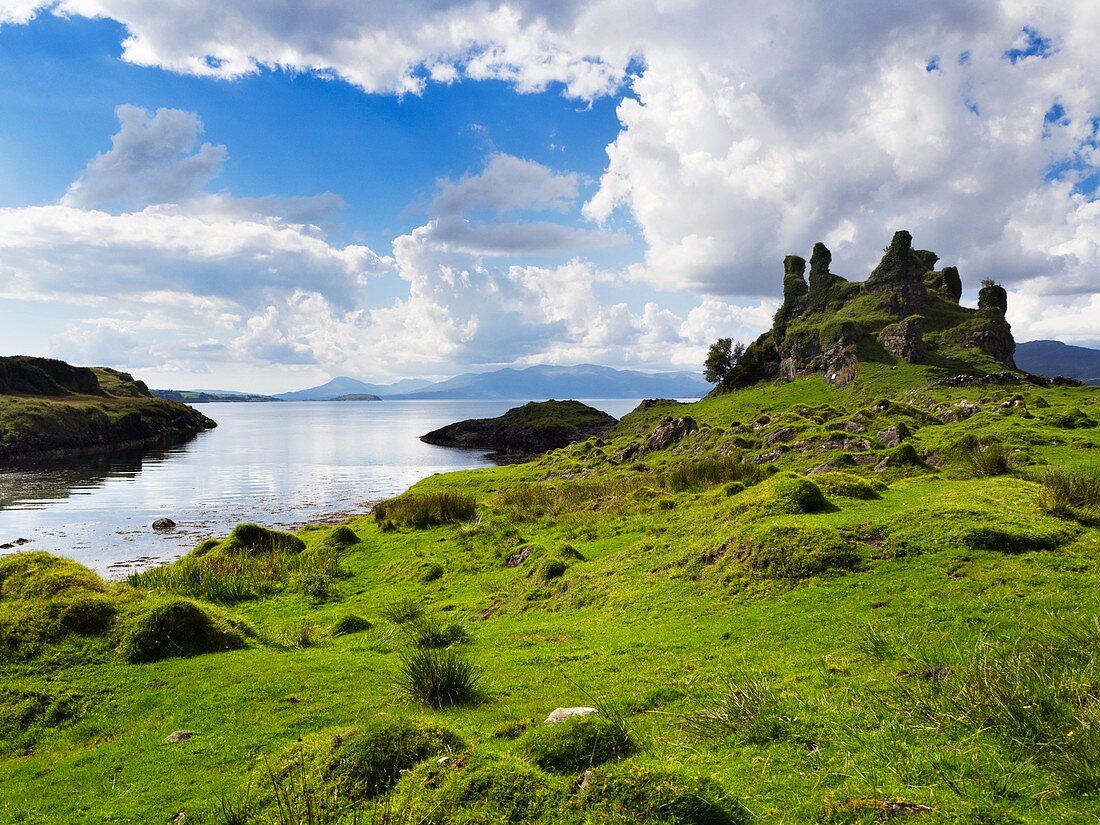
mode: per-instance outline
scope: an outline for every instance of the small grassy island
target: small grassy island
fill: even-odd
[[[214,421],[182,403],[154,397],[144,383],[113,369],[76,367],[57,360],[20,356],[0,357],[0,462],[44,455],[146,446],[179,440],[216,426]]]
[[[717,392],[697,403],[647,402],[599,437],[586,437],[526,463],[433,476],[365,516],[288,534],[249,524],[202,543],[180,561],[112,584],[68,560],[37,552],[0,557],[0,822],[413,823],[874,823],[1087,823],[1100,819],[1100,400],[1097,389],[1031,377],[1014,369],[1002,289],[987,283],[977,311],[958,306],[962,281],[899,233],[871,280],[851,283],[829,273],[825,247],[815,248],[808,284],[803,259],[787,258],[784,305],[771,332],[745,349],[719,346]]]
[[[607,435],[617,423],[614,417],[574,400],[560,401],[550,400],[543,402],[532,402],[509,410],[499,417],[488,419],[471,419],[451,424],[421,436],[421,440],[432,445],[490,450],[503,454],[524,455],[535,455],[566,446],[573,442]]]

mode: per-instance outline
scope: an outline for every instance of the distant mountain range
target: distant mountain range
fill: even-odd
[[[1052,377],[1057,376],[1069,377],[1090,385],[1100,385],[1100,350],[1066,344],[1058,341],[1048,340],[1040,340],[1017,344],[1015,355],[1015,362],[1018,368],[1034,374]]]
[[[508,368],[484,373],[467,373],[439,383],[409,379],[386,385],[371,384],[344,375],[317,387],[276,394],[274,398],[286,401],[334,400],[351,395],[356,396],[373,395],[388,399],[421,400],[508,399],[647,398],[696,398],[711,390],[700,374],[685,372],[646,373],[593,365],[572,366],[535,366],[523,369]]]
[[[304,401],[333,400],[343,396],[356,395],[392,396],[416,391],[431,386],[432,382],[418,379],[407,379],[391,384],[382,385],[364,382],[350,377],[343,376],[334,378],[322,385],[297,391],[274,394],[274,398],[286,401]]]
[[[645,373],[593,365],[563,366],[548,366],[542,365],[519,370],[510,368],[484,373],[468,373],[418,390],[388,397],[408,399],[521,399],[635,398],[698,398],[712,389],[699,374],[688,372]]]

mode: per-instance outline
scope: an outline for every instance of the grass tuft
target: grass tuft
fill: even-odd
[[[391,524],[419,529],[437,525],[456,523],[471,520],[476,515],[476,500],[466,493],[447,491],[431,493],[419,494],[408,493],[377,503],[373,512],[376,521],[380,524]]]
[[[1040,503],[1043,510],[1051,515],[1074,520],[1086,525],[1100,525],[1100,466],[1093,465],[1070,468],[1053,468],[1038,473],[1034,478],[1042,487],[1040,495]]]
[[[413,699],[429,706],[440,709],[452,705],[468,702],[475,698],[480,681],[480,672],[466,657],[453,648],[417,648],[403,654],[397,681],[400,690]]]

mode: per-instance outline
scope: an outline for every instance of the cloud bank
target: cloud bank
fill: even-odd
[[[149,204],[117,218],[194,238],[194,220],[226,227],[235,208],[246,236],[275,244],[271,266],[257,268],[258,245],[221,238],[231,261],[247,261],[255,283],[228,290],[248,328],[235,345],[247,351],[401,370],[401,347],[436,364],[486,363],[494,351],[516,359],[636,358],[641,365],[660,350],[665,364],[699,353],[700,336],[759,329],[780,286],[780,257],[823,240],[834,249],[834,269],[851,278],[864,278],[893,229],[908,228],[920,244],[960,267],[967,285],[992,276],[1013,291],[1009,316],[1020,339],[1040,336],[1100,344],[1095,321],[1100,272],[1100,52],[1095,47],[1100,7],[1092,2],[854,0],[840,5],[800,0],[724,0],[493,2],[486,0],[416,0],[386,7],[343,0],[309,3],[274,0],[261,16],[244,0],[158,4],[129,0],[64,0],[56,4],[0,0],[0,22],[21,23],[36,12],[111,18],[125,25],[124,60],[178,72],[230,79],[268,69],[316,72],[373,93],[416,94],[428,83],[500,78],[524,93],[559,84],[563,95],[583,101],[618,94],[620,127],[598,186],[582,207],[593,228],[554,218],[575,209],[581,186],[575,176],[510,156],[490,157],[483,169],[440,185],[429,222],[396,239],[391,255],[329,244],[310,222],[202,192],[225,158],[225,148],[201,141],[201,124],[188,113],[119,111],[123,126],[110,151],[93,160],[59,207],[45,208],[24,235],[63,233],[58,209],[82,208],[85,222],[109,223],[123,239],[134,233],[87,210]],[[697,294],[699,306],[682,314],[600,303],[597,284],[624,282]],[[602,273],[574,255],[620,240],[597,226],[624,216],[645,243],[644,257],[624,272]],[[377,307],[363,290],[378,270],[407,283],[408,295],[392,305]],[[567,260],[554,268],[492,263],[488,258],[558,255]],[[176,274],[190,294],[204,295],[201,265],[195,275]],[[138,157],[134,144],[155,135],[158,154]],[[143,176],[116,174],[137,162]],[[325,328],[294,334],[311,319]],[[174,210],[155,202],[188,202]]]

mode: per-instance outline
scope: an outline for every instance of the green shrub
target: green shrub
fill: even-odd
[[[674,491],[683,491],[706,488],[729,482],[740,482],[746,486],[750,486],[761,480],[766,475],[758,465],[746,464],[730,456],[715,456],[680,463],[662,475],[663,485]]]
[[[440,708],[469,701],[475,697],[480,678],[480,674],[467,658],[453,648],[417,648],[403,654],[397,681],[399,689],[412,698],[432,707]]]
[[[408,770],[429,757],[459,750],[464,747],[462,740],[448,730],[431,722],[394,719],[374,720],[348,738],[335,743],[325,770],[327,777],[336,784],[343,795],[351,797],[372,797],[387,791],[396,784],[402,771]]]
[[[469,494],[450,491],[442,491],[433,493],[419,494],[409,493],[377,503],[373,511],[375,519],[378,523],[390,522],[398,525],[420,529],[437,525],[455,523],[472,519],[476,513],[476,500]]]
[[[977,445],[968,452],[967,461],[971,475],[977,477],[990,477],[1009,474],[1013,471],[1016,462],[1012,450],[999,443]]]
[[[1040,495],[1040,502],[1044,511],[1058,517],[1072,519],[1086,525],[1100,525],[1100,465],[1072,468],[1053,468],[1037,474],[1033,479],[1043,486]]]
[[[721,787],[712,780],[694,776],[662,766],[627,761],[607,765],[595,770],[579,800],[584,807],[595,810],[601,819],[641,823],[674,823],[678,825],[747,825],[752,819],[740,802],[729,799]]]
[[[739,557],[751,569],[763,575],[774,578],[801,579],[835,570],[847,570],[858,566],[860,559],[848,542],[837,530],[819,525],[759,524],[748,527],[742,534]]]
[[[560,773],[577,773],[594,766],[631,755],[635,750],[635,746],[624,726],[597,714],[590,714],[585,716],[571,718],[556,724],[539,726],[529,731],[522,739],[521,747],[534,763],[545,770]]]
[[[355,614],[346,614],[339,619],[332,627],[332,635],[337,636],[363,632],[372,629],[372,623],[368,620]]]
[[[264,527],[258,524],[244,523],[234,527],[227,539],[220,544],[219,550],[224,553],[234,554],[257,555],[279,553],[299,553],[305,550],[305,542],[293,534]]]
[[[174,599],[147,608],[132,618],[124,630],[118,651],[125,660],[132,663],[150,662],[172,657],[181,657],[242,648],[246,646],[245,636],[241,630],[216,617],[192,602],[182,599]]]

